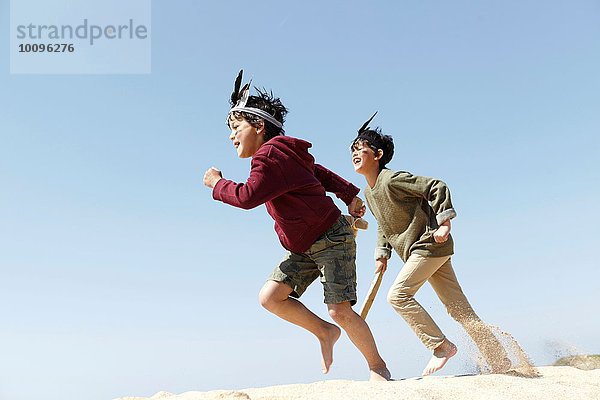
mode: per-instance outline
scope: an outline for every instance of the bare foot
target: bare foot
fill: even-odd
[[[422,375],[427,376],[432,374],[444,367],[447,361],[457,353],[457,349],[455,345],[447,339],[445,339],[444,342],[435,349],[432,357],[427,365],[423,371]]]
[[[327,374],[331,365],[333,361],[333,347],[336,342],[339,338],[341,334],[340,328],[332,324],[328,324],[330,325],[327,329],[327,334],[322,338],[318,338],[321,346],[322,360],[322,370],[324,374]]]
[[[370,370],[370,377],[369,381],[390,381],[391,379],[391,373],[385,366],[381,368],[375,368]]]

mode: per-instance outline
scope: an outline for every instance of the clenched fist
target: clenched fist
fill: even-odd
[[[354,197],[354,198],[348,206],[348,211],[352,216],[356,218],[360,218],[364,216],[366,211],[366,208],[362,200],[358,197]]]
[[[204,175],[203,182],[207,187],[214,188],[214,187],[219,180],[222,179],[222,174],[220,170],[214,167],[211,167],[206,171]]]
[[[440,226],[433,234],[434,239],[436,243],[443,243],[448,240],[448,238],[451,228],[450,220],[448,220],[443,223]]]

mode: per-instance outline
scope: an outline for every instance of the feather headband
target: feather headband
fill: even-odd
[[[251,86],[251,80],[242,87],[241,86],[243,70],[240,70],[235,82],[233,91],[231,97],[231,101],[232,107],[228,113],[228,117],[234,112],[243,112],[255,115],[269,122],[278,128],[282,128],[283,124],[267,112],[257,108],[251,107],[247,107],[246,104],[248,100]]]
[[[377,114],[376,112],[359,128],[357,138],[353,141],[355,142],[359,140],[363,141],[367,141],[369,144],[377,149],[381,149],[384,147],[384,143],[381,138],[379,134],[373,134],[376,132],[370,129],[369,124]]]
[[[369,130],[369,124],[377,114],[378,112],[376,111],[361,127],[358,131],[359,137],[360,135],[360,134]]]

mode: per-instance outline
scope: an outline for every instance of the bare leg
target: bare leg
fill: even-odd
[[[356,313],[352,309],[349,302],[345,302],[337,304],[328,304],[329,312],[334,321],[340,325],[348,335],[350,339],[366,359],[370,372],[370,381],[386,381],[391,379],[391,375],[384,361],[379,354],[377,349],[376,344],[370,329],[364,320]]]
[[[422,374],[424,376],[430,375],[441,369],[445,365],[447,361],[457,353],[457,347],[451,342],[446,338],[439,346],[434,349],[433,355],[424,370]]]
[[[292,290],[289,286],[281,282],[267,281],[261,290],[259,296],[259,301],[264,308],[281,318],[287,321],[303,328],[314,334],[320,342],[322,357],[322,369],[324,374],[328,373],[333,360],[333,346],[340,336],[341,332],[337,326],[323,320],[310,311],[299,301],[289,296]]]

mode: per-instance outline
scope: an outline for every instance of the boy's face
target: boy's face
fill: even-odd
[[[357,141],[352,148],[352,161],[355,171],[359,173],[364,175],[370,172],[379,170],[379,158],[371,148],[363,141]]]
[[[264,134],[260,132],[243,118],[238,119],[231,115],[228,122],[231,132],[229,137],[236,149],[238,157],[243,158],[252,157],[264,142]]]

